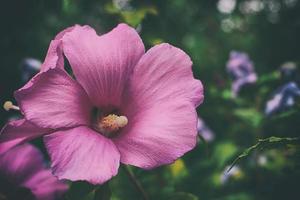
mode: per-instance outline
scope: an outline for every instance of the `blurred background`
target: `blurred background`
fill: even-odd
[[[24,84],[38,69],[46,54],[50,41],[60,31],[75,24],[88,24],[97,30],[99,34],[109,31],[119,23],[124,22],[136,28],[143,40],[147,49],[156,44],[167,42],[182,49],[189,54],[193,61],[194,76],[202,81],[205,89],[205,102],[198,108],[199,120],[199,143],[197,147],[173,164],[149,171],[132,168],[147,192],[152,199],[233,200],[294,200],[300,197],[300,163],[299,142],[263,142],[252,152],[234,166],[229,173],[226,172],[233,160],[247,148],[257,143],[259,138],[266,138],[271,136],[292,138],[299,137],[300,131],[299,71],[300,57],[300,1],[295,0],[153,0],[15,0],[1,1],[0,14],[1,29],[0,36],[0,99],[2,104],[7,100],[13,100],[13,92]],[[119,175],[110,181],[113,200],[142,199],[121,169]],[[6,112],[1,108],[0,123],[2,127],[9,119],[18,118],[18,113]],[[42,149],[42,142],[38,139],[34,143]],[[75,200],[77,195],[69,199]]]

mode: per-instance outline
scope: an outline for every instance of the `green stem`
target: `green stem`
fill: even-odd
[[[299,140],[300,138],[300,137],[296,137],[292,138],[288,137],[283,138],[272,136],[271,137],[263,139],[258,139],[258,142],[254,145],[248,148],[234,160],[227,171],[227,173],[229,172],[238,161],[247,156],[255,150],[259,148],[259,147],[263,147],[270,144],[285,143],[294,142]]]
[[[124,165],[123,164],[123,168],[126,173],[136,188],[141,194],[143,198],[143,200],[149,200],[149,198],[147,194],[143,188],[141,184],[135,176],[133,172],[130,170],[128,166]]]

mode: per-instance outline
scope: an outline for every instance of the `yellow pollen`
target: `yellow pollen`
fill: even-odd
[[[100,119],[98,126],[101,132],[104,132],[102,133],[107,134],[118,131],[121,127],[122,128],[127,125],[128,121],[127,117],[123,116],[119,116],[114,114],[111,114],[107,116]]]
[[[18,106],[12,105],[14,104],[10,101],[6,101],[3,105],[3,108],[7,111],[12,110],[10,109],[16,110],[20,110]]]

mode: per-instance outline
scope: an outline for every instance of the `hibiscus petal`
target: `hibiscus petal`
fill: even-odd
[[[46,147],[51,157],[53,173],[60,179],[68,179],[73,181],[84,180],[94,184],[101,184],[108,180],[117,174],[119,165],[120,155],[117,149],[111,140],[92,130],[87,127],[82,126],[71,129],[56,132],[52,134],[45,136],[45,141]]]
[[[192,66],[192,62],[188,55],[181,50],[169,44],[161,44],[155,46],[149,50],[147,52],[140,60],[134,70],[131,78],[131,82],[126,93],[132,98],[134,98],[138,101],[143,103],[144,107],[146,102],[151,104],[168,100],[181,97],[191,102],[196,106],[202,103],[203,99],[203,88],[202,83],[198,80],[194,79],[191,67]],[[133,100],[130,98],[129,103]]]
[[[24,119],[20,119],[22,120],[17,120],[9,122],[1,131],[0,136],[0,154],[4,153],[13,147],[17,145],[28,141],[45,134],[50,131],[49,129],[45,129],[37,127]]]
[[[43,158],[41,153],[33,146],[29,144],[24,144],[15,147],[5,153],[0,155],[0,175],[5,177],[9,180],[16,184],[22,184],[23,182],[28,180],[33,174],[42,169],[43,169]]]
[[[61,40],[52,40],[50,43],[48,51],[45,59],[42,65],[41,70],[43,72],[47,71],[48,69],[57,67],[61,69],[65,68],[64,67],[64,61],[63,54],[61,46]]]
[[[108,106],[114,106],[118,107],[120,105],[122,94],[133,68],[144,53],[144,46],[137,32],[132,28],[124,24],[120,24],[110,32],[99,37],[92,28],[86,26],[84,27],[76,27],[73,31],[66,34],[63,39],[63,47],[64,53],[69,61],[76,78],[86,91],[94,105],[99,107]]]
[[[194,147],[196,143],[197,129],[197,116],[195,108],[203,101],[203,88],[201,82],[193,78],[191,67],[192,64],[190,59],[184,52],[179,49],[167,44],[161,44],[150,49],[140,60],[133,72],[129,88],[127,92],[127,99],[124,103],[124,108],[121,112],[128,117],[129,123],[124,129],[119,137],[115,138],[114,141],[121,154],[121,162],[148,169],[164,164],[170,163]]]
[[[119,138],[113,139],[121,154],[121,163],[128,164],[146,169],[150,169],[162,165],[171,163],[188,151],[194,148],[196,144],[197,131],[196,127],[197,119],[195,108],[189,103],[183,104],[184,100],[180,99],[172,102],[161,103],[152,107],[133,118],[129,119],[129,123],[120,136]]]
[[[15,94],[15,95],[21,110],[26,119],[40,127],[47,128],[54,128],[52,129],[67,127],[72,127],[90,123],[90,118],[91,104],[85,92],[79,84],[70,77],[65,71],[58,69],[51,69],[46,72],[40,74],[34,77],[31,87],[19,89]]]
[[[76,27],[79,25],[75,25],[75,26],[70,27],[62,31],[56,36],[54,40],[52,40],[49,46],[48,51],[46,55],[45,59],[41,67],[41,71],[37,74],[20,89],[21,90],[25,90],[31,87],[35,81],[36,78],[39,77],[40,73],[46,72],[47,71],[50,69],[58,68],[60,69],[64,69],[64,60],[62,48],[62,39],[66,33],[70,32],[71,31]]]
[[[49,46],[47,54],[45,59],[42,65],[41,71],[43,72],[48,70],[48,69],[57,67],[61,69],[65,68],[64,67],[64,59],[62,49],[62,39],[66,33],[70,32],[78,25],[75,25],[64,30],[57,34],[57,35],[54,40],[52,40]]]
[[[67,190],[67,185],[59,180],[51,174],[50,170],[45,168],[43,159],[42,154],[39,150],[32,145],[28,144],[24,144],[16,147],[12,149],[4,154],[0,155],[0,176],[10,181],[14,184],[27,188],[33,193],[38,200],[54,200]]]
[[[22,185],[30,189],[35,196],[38,200],[51,200],[58,199],[58,197],[61,197],[63,193],[67,191],[68,187],[64,182],[60,181],[54,176],[52,175],[51,170],[47,169],[44,169],[37,172],[24,183]]]

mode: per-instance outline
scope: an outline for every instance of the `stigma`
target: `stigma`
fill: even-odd
[[[110,114],[106,116],[99,119],[98,125],[97,127],[100,132],[107,136],[113,136],[113,133],[117,132],[120,129],[124,127],[128,124],[128,120],[126,116],[119,116],[115,114]]]
[[[3,107],[6,111],[13,110],[19,110],[21,109],[17,106],[13,105],[14,104],[10,101],[6,101],[3,105]]]

